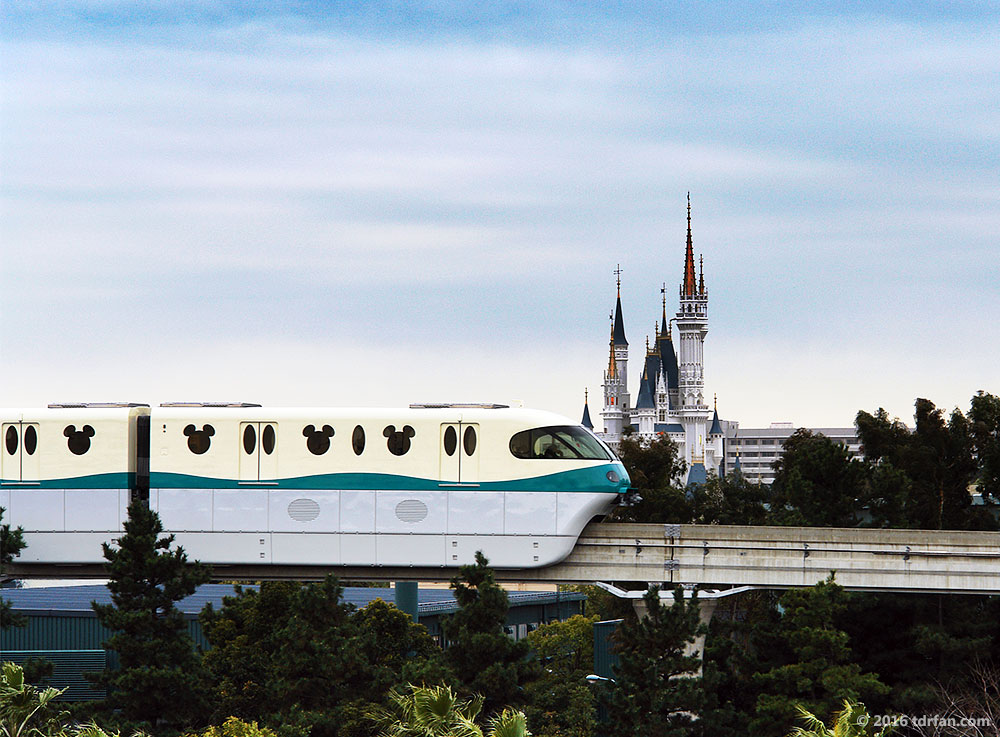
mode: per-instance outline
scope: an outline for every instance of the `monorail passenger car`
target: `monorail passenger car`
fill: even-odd
[[[119,536],[131,494],[147,501],[191,558],[218,564],[456,566],[472,561],[476,550],[482,550],[496,567],[538,567],[556,563],[568,554],[587,521],[608,512],[628,489],[629,477],[612,452],[588,430],[551,413],[492,405],[414,405],[406,409],[280,409],[246,405],[174,405],[160,407],[64,405],[41,410],[0,410],[3,437],[0,505],[8,509],[4,521],[24,528],[27,545],[20,562],[87,563],[102,561],[100,543]]]

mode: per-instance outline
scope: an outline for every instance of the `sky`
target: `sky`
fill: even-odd
[[[34,406],[63,401],[251,401],[274,406],[399,406],[424,400],[520,403],[579,418],[586,388],[597,425],[618,264],[634,394],[647,337],[661,313],[661,284],[673,314],[683,270],[687,192],[691,194],[694,248],[704,259],[710,322],[705,348],[706,394],[717,395],[720,416],[756,428],[779,420],[812,427],[850,426],[858,410],[882,407],[909,423],[917,396],[964,410],[977,389],[1000,393],[1000,52],[1000,6],[996,3],[381,2],[41,1],[0,3],[0,407]]]

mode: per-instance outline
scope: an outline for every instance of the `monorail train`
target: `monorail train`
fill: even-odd
[[[471,561],[481,549],[496,567],[541,567],[563,560],[588,521],[609,511],[629,488],[627,472],[608,447],[585,428],[554,414],[499,405],[412,405],[406,409],[271,409],[245,404],[93,405],[54,405],[38,410],[0,410],[0,505],[7,510],[3,522],[24,528],[27,545],[17,562],[101,563],[101,544],[120,536],[130,497],[146,500],[191,558],[214,564],[457,566]]]

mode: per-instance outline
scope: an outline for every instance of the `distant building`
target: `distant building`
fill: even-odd
[[[782,456],[784,443],[798,428],[792,423],[773,423],[767,428],[740,428],[737,423],[730,423],[725,438],[726,468],[731,469],[738,467],[745,477],[750,480],[770,484],[774,481],[773,463]],[[807,428],[814,433],[821,434],[846,447],[851,458],[862,456],[861,446],[854,427],[847,428]]]

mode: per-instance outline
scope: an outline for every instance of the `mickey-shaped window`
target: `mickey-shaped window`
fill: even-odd
[[[214,427],[209,424],[203,425],[202,429],[198,430],[194,424],[189,424],[184,429],[184,435],[188,438],[187,443],[190,451],[195,454],[200,455],[206,453],[209,449],[211,445],[211,438],[215,433]]]
[[[411,446],[410,440],[415,436],[415,431],[410,425],[405,425],[402,429],[397,431],[394,425],[389,425],[384,429],[383,434],[387,439],[387,446],[389,451],[396,456],[401,456],[408,452]]]
[[[94,428],[88,424],[83,426],[81,430],[76,429],[75,425],[68,425],[64,430],[64,435],[67,439],[68,448],[74,455],[82,455],[88,452],[91,446],[91,439],[95,434]]]
[[[334,437],[335,431],[330,425],[323,425],[322,429],[317,430],[315,426],[311,424],[305,427],[302,433],[306,439],[306,444],[309,451],[315,455],[323,455],[330,449],[330,438]]]

